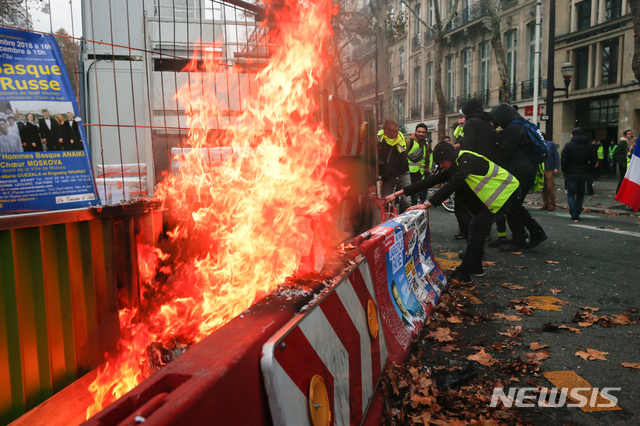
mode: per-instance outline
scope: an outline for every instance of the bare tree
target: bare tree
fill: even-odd
[[[79,44],[73,39],[69,37],[69,35],[63,27],[54,33],[62,37],[56,37],[56,39],[64,62],[75,96],[78,97],[77,71],[77,65],[79,58],[79,53],[80,49]]]
[[[499,77],[499,99],[503,102],[511,103],[510,92],[510,83],[509,75],[507,70],[506,57],[501,35],[501,24],[500,11],[504,0],[484,0],[490,19],[490,29],[491,33],[490,40],[492,49],[496,59]]]
[[[434,86],[438,108],[438,140],[440,141],[446,134],[446,112],[447,114],[446,101],[442,86],[442,65],[444,53],[445,41],[445,36],[449,31],[458,6],[458,0],[453,0],[453,3],[444,20],[441,20],[441,14],[439,8],[439,2],[435,0],[433,2],[435,18],[435,22],[433,26],[427,24],[411,7],[405,0],[401,0],[424,27],[434,35],[434,65],[435,69]]]
[[[27,28],[30,23],[30,15],[27,9],[27,4],[31,8],[41,8],[44,3],[43,0],[31,0],[27,3],[27,0],[0,0],[0,19],[3,24],[12,25],[22,28]]]
[[[632,62],[632,69],[636,80],[640,81],[640,0],[628,0],[632,12],[634,31],[634,54]]]

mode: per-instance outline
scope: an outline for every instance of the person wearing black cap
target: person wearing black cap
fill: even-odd
[[[409,210],[426,209],[432,206],[438,206],[455,192],[456,196],[456,204],[460,203],[469,212],[468,235],[467,247],[461,264],[451,276],[452,279],[462,282],[471,280],[471,275],[480,276],[484,275],[482,262],[485,240],[493,223],[504,214],[510,205],[520,203],[519,182],[514,176],[485,157],[475,152],[461,149],[459,153],[449,144],[438,144],[434,150],[434,161],[442,171],[426,179],[413,184],[386,197],[385,202],[392,202],[397,196],[410,195],[441,183],[445,183],[426,203],[411,207]]]
[[[524,125],[513,121],[526,121],[511,105],[503,102],[492,109],[489,114],[495,126],[499,126],[503,129],[495,153],[495,162],[515,175],[520,183],[521,196],[522,200],[533,186],[539,165],[530,157],[531,143]],[[512,233],[512,239],[509,244],[501,247],[502,251],[511,251],[532,248],[538,245],[548,237],[540,225],[535,220],[524,206],[520,205],[509,210],[506,216]],[[528,230],[530,239],[528,244],[526,240],[527,236],[526,230]]]
[[[566,177],[567,190],[568,196],[567,200],[571,217],[574,221],[578,221],[581,211],[587,182],[589,173],[593,171],[598,161],[597,154],[589,142],[588,138],[582,134],[582,129],[579,126],[571,131],[571,140],[564,146],[561,156],[561,168]]]

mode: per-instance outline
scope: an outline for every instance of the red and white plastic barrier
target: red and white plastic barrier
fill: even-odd
[[[411,337],[419,333],[425,318],[432,313],[437,300],[448,283],[431,254],[427,214],[423,211],[412,211],[376,227],[355,239],[353,243],[361,255],[337,282],[326,287],[319,283],[310,291],[285,299],[275,294],[265,298],[191,349],[86,423],[97,426],[116,425],[137,413],[144,413],[145,424],[154,426],[212,423],[230,425],[305,425],[312,424],[335,425],[378,425],[382,407],[378,384],[388,362],[403,363],[409,353]]]

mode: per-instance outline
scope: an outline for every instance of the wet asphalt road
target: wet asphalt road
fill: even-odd
[[[532,213],[550,237],[538,247],[520,254],[502,253],[497,249],[486,248],[486,260],[496,262],[493,266],[488,266],[484,277],[473,279],[476,286],[471,292],[483,303],[471,305],[477,313],[491,314],[496,312],[511,315],[517,314],[510,301],[530,296],[551,296],[570,304],[561,306],[556,310],[536,310],[532,316],[522,316],[522,321],[512,322],[502,319],[460,330],[464,343],[488,346],[507,340],[497,332],[503,332],[511,326],[522,325],[522,332],[516,341],[523,344],[514,352],[501,353],[493,348],[486,350],[496,358],[501,359],[530,353],[529,344],[535,342],[548,345],[549,357],[541,362],[541,373],[555,371],[572,371],[587,381],[593,388],[618,387],[622,389],[611,393],[618,398],[619,411],[584,412],[579,408],[545,408],[525,409],[538,424],[557,425],[640,425],[640,370],[623,367],[621,362],[640,363],[640,324],[632,324],[606,328],[597,324],[581,328],[572,319],[576,311],[585,312],[580,306],[599,308],[595,315],[606,316],[627,312],[632,321],[640,322],[639,313],[628,312],[640,306],[640,217],[587,213],[583,213],[579,223],[571,221],[567,212],[542,212],[531,209]],[[454,215],[439,208],[429,210],[432,249],[439,257],[447,257],[442,252],[456,252],[464,247],[464,242],[454,240],[453,235],[458,231]],[[588,348],[606,352],[606,360],[584,360],[574,354]],[[542,332],[543,323],[580,328],[581,334],[565,330]],[[541,386],[552,388],[553,384],[543,377],[529,377]],[[512,290],[502,287],[503,282],[521,286],[525,289]],[[524,379],[512,386],[523,387],[529,386]],[[553,294],[552,289],[562,290]],[[467,355],[463,352],[457,359]],[[493,227],[493,238],[497,237]]]

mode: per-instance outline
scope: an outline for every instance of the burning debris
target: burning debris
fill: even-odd
[[[328,65],[323,46],[332,33],[330,18],[336,10],[329,0],[319,0],[310,3],[287,1],[269,10],[270,21],[276,25],[268,37],[272,60],[253,80],[221,63],[210,48],[196,49],[192,62],[186,69],[188,80],[175,95],[185,109],[189,128],[188,149],[174,159],[180,162],[179,174],[166,176],[156,193],[163,201],[173,223],[162,250],[145,247],[138,253],[143,284],[140,306],[120,311],[121,338],[116,353],[110,354],[89,388],[95,395],[95,402],[87,411],[88,418],[139,384],[145,378],[245,310],[295,273],[304,258],[317,271],[325,259],[318,251],[332,242],[326,231],[330,230],[328,209],[339,201],[344,190],[338,184],[340,176],[327,166],[334,144],[332,137],[313,117],[317,107],[311,94]],[[242,116],[229,116],[227,101],[217,97],[218,85],[231,80],[251,86],[250,98],[242,100]],[[243,153],[220,161],[202,162],[202,149],[230,147]],[[218,139],[209,138],[209,130],[222,124],[227,129]],[[319,226],[326,230],[321,240],[313,237]]]

